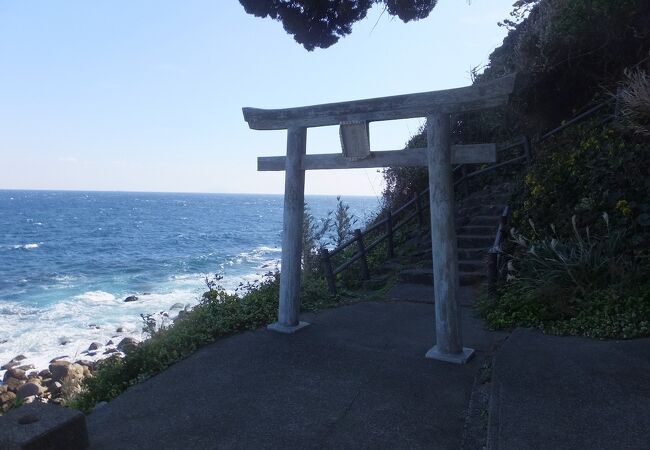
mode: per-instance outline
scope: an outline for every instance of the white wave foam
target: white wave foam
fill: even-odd
[[[74,299],[82,300],[91,302],[96,303],[106,303],[106,302],[110,303],[115,302],[116,298],[114,295],[107,292],[101,291],[91,291],[75,296]]]
[[[21,249],[28,250],[35,249],[39,247],[39,243],[31,243],[27,244],[22,244],[14,245],[13,248],[16,249]]]

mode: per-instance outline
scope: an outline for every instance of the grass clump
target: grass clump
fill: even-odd
[[[577,228],[575,215],[572,221],[574,236],[568,239],[558,236],[554,228],[552,233],[544,235],[535,230],[531,238],[513,231],[513,241],[516,246],[507,263],[508,277],[495,298],[484,297],[479,303],[479,308],[490,327],[498,329],[520,326],[540,328],[554,334],[578,335],[599,338],[630,338],[650,336],[650,285],[644,277],[648,263],[641,252],[628,251],[625,235],[609,229],[608,215],[603,214],[606,232],[593,233],[587,228],[582,231]]]

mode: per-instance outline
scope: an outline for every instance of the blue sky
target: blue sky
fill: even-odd
[[[237,0],[114,0],[107,2],[83,0],[49,1],[0,0],[0,189],[57,189],[146,191],[282,193],[283,173],[256,173],[256,156],[285,154],[286,132],[249,130],[241,114],[241,107],[281,108],[457,87],[469,84],[469,68],[485,63],[491,50],[500,44],[506,32],[496,24],[509,14],[513,0],[441,0],[428,19],[406,25],[375,8],[365,20],[355,25],[353,33],[329,49],[307,52],[284,32],[280,23],[248,16]],[[312,194],[375,195],[382,191],[381,175],[374,169],[307,172],[306,192]],[[400,149],[421,123],[421,119],[371,124],[372,150]],[[308,153],[339,152],[338,131],[334,126],[308,131]]]

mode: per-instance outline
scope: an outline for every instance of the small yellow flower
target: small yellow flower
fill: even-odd
[[[615,208],[618,211],[623,215],[627,217],[631,216],[632,215],[632,211],[627,201],[623,199],[624,200],[619,200],[616,204]]]

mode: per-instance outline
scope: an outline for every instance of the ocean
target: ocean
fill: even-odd
[[[283,197],[280,195],[149,193],[47,191],[0,191],[0,366],[21,353],[28,358],[23,362],[44,369],[53,357],[66,355],[73,359],[96,359],[102,357],[101,351],[89,356],[86,350],[92,342],[118,341],[127,336],[143,339],[141,314],[159,314],[164,311],[171,317],[180,310],[196,304],[205,289],[204,277],[218,274],[223,277],[219,284],[232,291],[242,282],[255,280],[280,265]],[[343,197],[360,224],[364,223],[378,207],[377,197]],[[313,215],[319,219],[336,207],[336,196],[307,196],[306,201]],[[125,297],[137,295],[138,301],[124,302]]]

